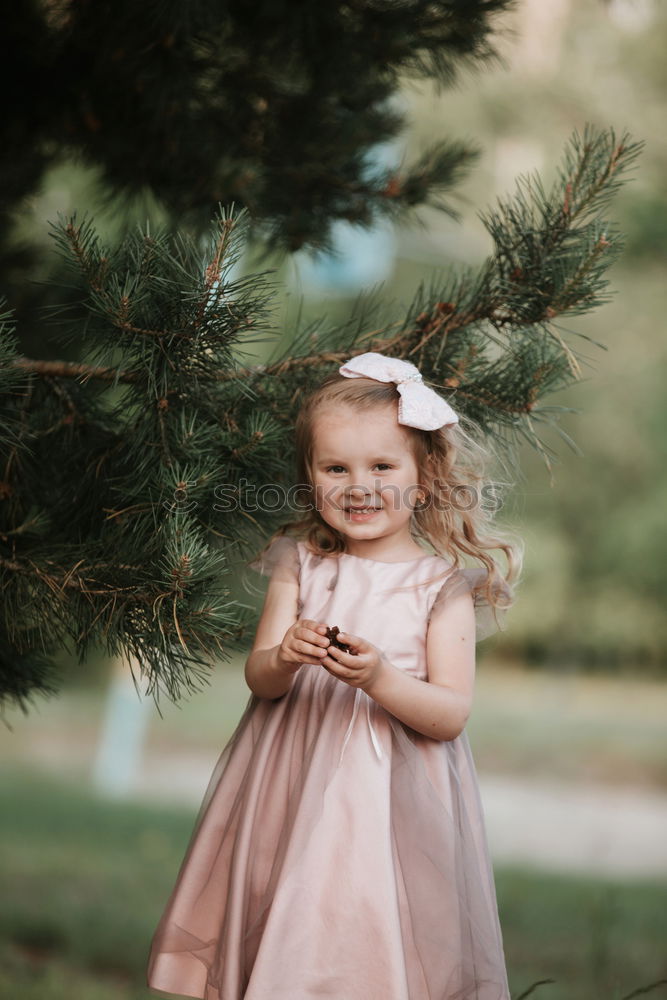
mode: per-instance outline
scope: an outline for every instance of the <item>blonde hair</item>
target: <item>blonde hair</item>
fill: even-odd
[[[463,554],[479,560],[487,570],[483,581],[473,588],[475,599],[479,596],[495,608],[508,608],[514,603],[516,595],[513,586],[520,576],[523,562],[523,542],[514,532],[491,525],[495,512],[479,501],[490,491],[494,496],[499,482],[492,483],[486,476],[486,467],[493,455],[490,449],[475,439],[473,423],[459,414],[459,423],[430,432],[400,424],[409,436],[419,476],[427,491],[425,504],[414,509],[410,527],[412,537],[429,542],[437,555],[450,557],[454,571],[460,567]],[[306,397],[295,423],[296,481],[310,489],[309,501],[314,499],[313,451],[315,418],[323,408],[348,406],[361,412],[377,407],[394,406],[396,413],[399,396],[396,385],[364,377],[348,378],[337,372],[329,376]],[[292,531],[300,533],[310,551],[319,556],[337,555],[346,551],[345,537],[322,518],[314,503],[300,518],[289,521],[276,531],[265,547],[275,538]],[[493,553],[497,549],[505,553],[508,569],[504,575]],[[467,494],[473,502],[460,503],[460,496]]]

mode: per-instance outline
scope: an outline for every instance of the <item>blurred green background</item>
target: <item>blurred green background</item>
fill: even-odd
[[[420,212],[421,225],[363,235],[340,228],[343,263],[314,262],[303,253],[274,264],[284,289],[275,317],[287,326],[293,316],[347,316],[361,288],[373,288],[388,310],[408,304],[417,285],[451,266],[477,265],[487,252],[486,235],[476,213],[513,188],[516,175],[537,169],[548,184],[570,131],[591,122],[647,141],[633,180],[621,189],[610,213],[627,237],[625,256],[611,271],[611,303],[561,329],[586,360],[583,382],[547,402],[578,409],[560,420],[581,451],[574,452],[553,432],[545,439],[559,454],[552,485],[540,457],[526,449],[521,453],[522,474],[500,514],[526,538],[525,578],[505,632],[479,646],[476,704],[467,729],[479,771],[513,997],[537,980],[553,980],[534,991],[553,1000],[619,1000],[641,986],[667,979],[667,690],[664,683],[667,645],[667,464],[666,349],[662,319],[667,301],[664,261],[667,232],[665,107],[667,14],[657,0],[518,2],[502,43],[507,65],[463,78],[459,89],[442,94],[411,84],[402,93],[414,124],[395,153],[412,156],[440,131],[477,140],[484,152],[459,192],[460,225],[430,210]],[[247,701],[242,656],[218,665],[206,690],[177,706],[139,696],[126,667],[100,659],[79,667],[63,653],[63,693],[30,709],[6,712],[0,732],[0,852],[4,890],[0,896],[0,997],[42,1000],[127,1000],[149,996],[143,979],[150,940],[177,872],[209,776]],[[109,238],[119,230],[118,209],[105,208],[96,172],[66,161],[48,174],[41,193],[26,205],[16,237],[48,242],[46,222],[60,212],[89,210]],[[155,205],[135,203],[132,212],[156,215]],[[254,267],[260,248],[249,248],[244,268]],[[249,601],[239,579],[237,597]]]

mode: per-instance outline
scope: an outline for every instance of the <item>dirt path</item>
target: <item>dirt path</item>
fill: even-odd
[[[485,812],[490,850],[495,860],[502,863],[527,862],[541,868],[630,877],[658,876],[667,879],[667,795],[649,791],[593,785],[575,785],[486,775],[480,778],[480,786]]]

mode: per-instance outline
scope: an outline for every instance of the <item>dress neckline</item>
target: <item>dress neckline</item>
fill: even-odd
[[[432,554],[428,554],[408,560],[392,561],[391,562],[364,557],[359,556],[352,553],[344,552],[339,555],[349,557],[363,561],[381,564],[382,565],[404,565],[410,563],[416,563],[431,558],[437,558]]]

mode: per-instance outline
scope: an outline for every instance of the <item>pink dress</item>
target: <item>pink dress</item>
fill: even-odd
[[[251,695],[247,708],[213,770],[181,867],[151,944],[146,983],[153,992],[217,1000],[510,1000],[493,878],[475,769],[466,731],[451,741],[438,741],[410,729],[367,696],[316,665],[303,664],[287,694],[275,701]],[[450,564],[434,554],[393,564],[356,556],[318,557],[290,536],[281,536],[251,568],[299,581],[299,615],[365,638],[383,650],[395,667],[427,681],[425,644],[428,622],[461,587],[469,589],[480,569],[451,570]],[[497,628],[490,605],[476,604],[478,642]]]

